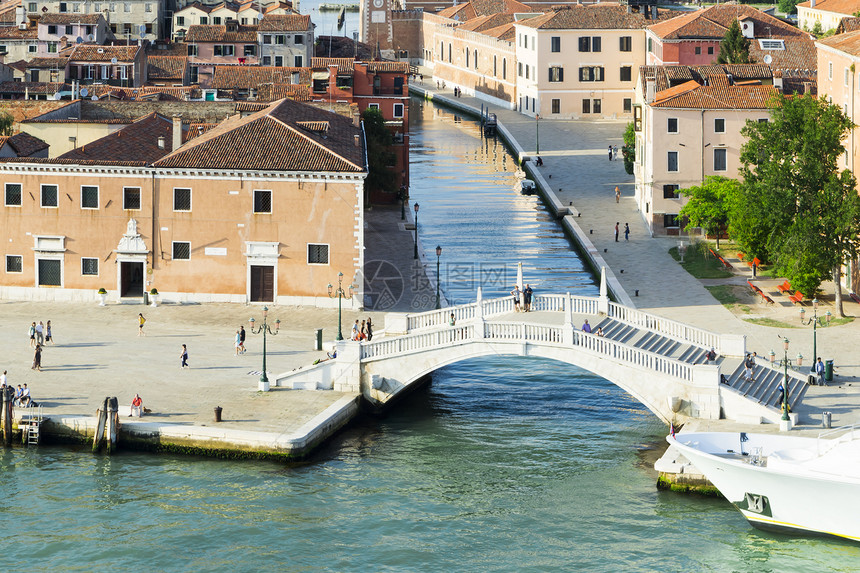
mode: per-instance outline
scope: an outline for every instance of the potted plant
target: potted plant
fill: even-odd
[[[156,288],[151,288],[149,295],[150,293],[151,302],[150,306],[155,307],[157,307],[157,299],[159,294]]]
[[[105,288],[101,288],[98,290],[98,294],[100,298],[100,301],[99,306],[105,306],[106,302],[107,295],[107,291]]]

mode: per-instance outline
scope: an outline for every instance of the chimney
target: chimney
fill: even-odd
[[[654,79],[650,79],[646,78],[645,83],[645,101],[649,105],[655,101],[656,97],[656,82]]]
[[[354,144],[356,147],[360,147],[360,136],[357,134],[355,134],[354,137]]]
[[[27,18],[24,9],[23,5],[20,5],[15,8],[15,20],[18,24],[19,29],[24,30],[27,28]]]
[[[744,19],[739,22],[740,28],[743,36],[748,39],[754,39],[754,27],[752,19]]]
[[[172,119],[173,124],[172,131],[172,151],[176,151],[182,144],[182,123],[181,116],[175,114]]]
[[[816,6],[816,0],[811,0],[810,3],[810,8],[815,8]]]
[[[157,144],[160,150],[161,149],[165,149],[165,137],[160,135],[157,139]]]

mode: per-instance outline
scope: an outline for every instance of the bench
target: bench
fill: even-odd
[[[752,283],[752,282],[748,280],[747,282],[749,286],[753,291],[755,293],[759,294],[763,294],[760,288]]]
[[[851,292],[853,293],[849,293],[849,295],[852,299],[853,300],[859,304],[860,304],[860,296],[859,296],[855,293]]]
[[[787,293],[791,290],[791,286],[789,281],[787,280],[782,284],[777,286],[777,289],[782,293]]]
[[[721,256],[717,255],[720,262],[724,265],[727,270],[733,270],[733,266]]]
[[[765,303],[770,304],[774,304],[774,302],[772,298],[767,295],[763,292],[760,292],[760,293],[762,297],[762,302]]]
[[[745,256],[745,254],[741,252],[737,252],[736,255],[737,256],[739,260],[743,261]]]
[[[796,291],[794,295],[790,295],[789,297],[790,301],[796,304],[802,304],[803,299],[803,295],[800,291]]]

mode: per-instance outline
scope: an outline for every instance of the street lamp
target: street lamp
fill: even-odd
[[[256,320],[252,317],[249,319],[250,331],[254,335],[262,333],[263,337],[263,352],[262,373],[259,382],[259,389],[262,391],[269,391],[269,381],[267,377],[266,358],[266,335],[277,335],[279,330],[280,320],[275,320],[276,328],[273,333],[267,323],[268,308],[265,305],[262,310],[263,322],[261,326],[255,331],[254,326]]]
[[[536,113],[535,119],[536,117],[536,154],[537,156],[540,152],[539,141],[539,127],[540,115]]]
[[[418,260],[418,249],[417,245],[418,235],[418,219],[419,205],[417,202],[414,204],[415,222],[415,228],[414,251],[414,259]]]
[[[812,302],[813,306],[814,314],[808,321],[804,321],[804,314],[801,312],[801,324],[806,325],[813,324],[813,344],[812,369],[814,372],[817,362],[818,355],[817,350],[817,328],[820,323],[823,327],[829,325],[831,318],[831,313],[828,311],[826,315],[826,321],[819,318],[817,313],[819,305],[818,299],[814,298]]]
[[[344,339],[342,333],[342,324],[341,320],[342,316],[342,299],[348,297],[342,286],[343,272],[338,272],[338,286],[336,290],[333,290],[333,286],[330,282],[327,286],[328,290],[328,296],[331,298],[338,297],[338,334],[336,340],[341,341]],[[352,298],[355,285],[351,284],[348,286],[349,292],[348,298]]]
[[[437,261],[437,271],[436,300],[436,304],[435,309],[441,309],[440,300],[440,259],[442,251],[442,247],[437,245],[436,249]]]
[[[781,420],[787,423],[790,421],[789,412],[789,385],[788,368],[790,364],[788,357],[789,340],[787,338],[779,336],[783,340],[784,356],[782,363],[784,370],[783,395],[782,398],[783,403],[782,408],[783,412]],[[772,349],[770,352],[770,359],[772,365],[775,360],[775,353]],[[802,355],[798,354],[797,361],[798,365],[802,367]]]

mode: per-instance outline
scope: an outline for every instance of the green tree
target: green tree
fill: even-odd
[[[792,14],[796,12],[796,5],[799,0],[778,0],[778,11],[786,15]]]
[[[367,145],[368,168],[369,172],[366,182],[367,188],[393,193],[397,192],[397,183],[395,175],[390,168],[396,164],[396,154],[392,152],[393,136],[385,124],[384,118],[379,110],[374,108],[367,108],[362,115]]]
[[[627,127],[623,135],[624,144],[622,148],[622,154],[624,162],[625,171],[629,174],[633,175],[633,167],[635,160],[635,135],[633,122],[630,122]]]
[[[748,122],[742,133],[748,139],[741,151],[743,183],[739,189],[737,206],[731,209],[730,219],[736,215],[741,205],[750,219],[755,219],[777,272],[787,277],[796,289],[811,298],[824,279],[832,278],[835,284],[837,311],[843,316],[840,276],[841,263],[858,252],[855,242],[860,232],[860,197],[856,189],[856,179],[849,169],[840,170],[838,163],[845,150],[842,143],[854,125],[838,106],[808,95],[787,97],[781,94],[772,101],[771,122]],[[731,219],[730,230],[736,222]]]
[[[720,236],[727,228],[729,217],[729,207],[739,186],[738,181],[724,177],[708,176],[702,185],[681,190],[682,194],[690,198],[687,204],[681,209],[679,214],[689,220],[684,229],[689,230],[699,227],[703,229],[707,235],[716,235],[718,250]]]
[[[9,136],[13,135],[14,118],[13,118],[12,114],[4,110],[0,112],[0,136]]]
[[[720,51],[717,59],[717,63],[724,64],[742,64],[751,63],[749,52],[750,45],[750,41],[742,35],[737,20],[732,20],[731,24],[720,44]]]

